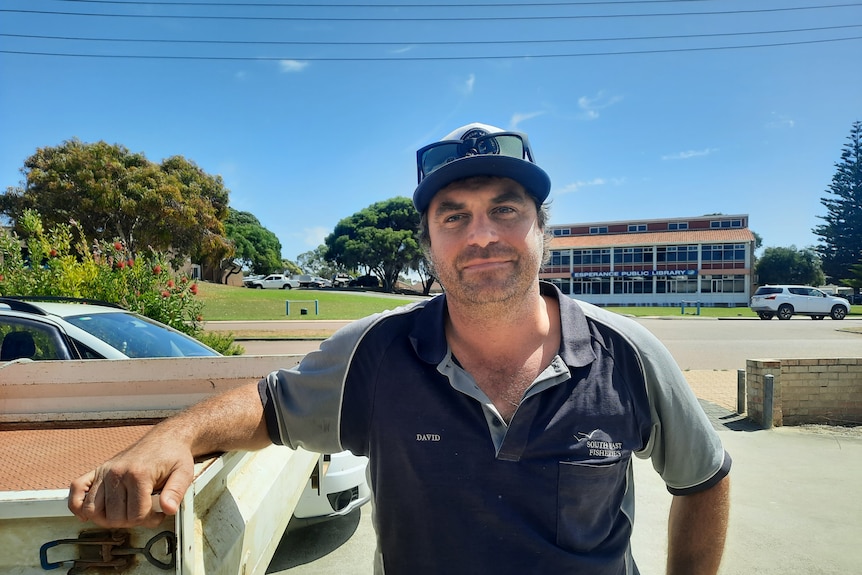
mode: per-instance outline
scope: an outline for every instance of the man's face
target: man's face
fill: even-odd
[[[433,198],[427,211],[429,236],[431,241],[430,255],[439,280],[453,300],[475,303],[503,302],[524,295],[536,284],[543,254],[543,232],[538,226],[536,204],[520,184],[508,178],[478,178],[456,182],[442,189]]]

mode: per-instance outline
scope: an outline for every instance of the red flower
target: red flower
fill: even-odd
[[[196,321],[200,322],[203,321],[203,316],[201,315],[197,315],[196,317]]]
[[[153,267],[153,272],[155,275],[159,275],[162,271],[162,267],[158,264]]]
[[[170,297],[170,292],[166,290],[161,293],[161,294],[163,298],[167,298]]]
[[[52,248],[49,253],[50,257],[57,257],[58,255],[58,254],[57,250]]]
[[[198,287],[196,283],[191,285],[190,290],[193,295],[197,295],[198,293]]]
[[[0,282],[4,281],[5,279],[5,278],[1,273],[0,275]]]
[[[128,267],[130,267],[130,268],[134,266],[134,260],[130,258],[127,262]]]
[[[119,251],[123,249],[123,246],[121,242],[117,241],[113,243],[115,250]]]
[[[169,279],[167,283],[167,287],[169,288],[173,288],[175,284],[173,280],[171,279]]]
[[[125,266],[125,262],[121,260],[116,263],[118,269],[123,269]]]

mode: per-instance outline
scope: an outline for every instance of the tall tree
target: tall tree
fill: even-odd
[[[419,223],[419,215],[408,198],[398,197],[376,203],[340,221],[330,235],[325,240],[327,251],[327,259],[344,269],[369,268],[382,282],[386,291],[392,291],[402,271],[409,269],[421,254],[416,235]]]
[[[817,249],[822,259],[823,270],[835,284],[852,277],[851,267],[862,262],[862,122],[856,121],[852,126],[850,134],[842,151],[840,162],[836,163],[837,170],[827,191],[831,195],[821,198],[821,202],[827,209],[826,216],[817,216],[826,222],[814,228],[812,232],[820,237]]]
[[[796,284],[817,286],[823,284],[825,280],[817,253],[811,247],[798,251],[794,245],[789,247],[767,247],[756,265],[755,269],[759,284]]]
[[[275,234],[263,226],[253,214],[229,208],[229,212],[225,227],[227,237],[233,242],[235,249],[235,259],[239,260],[244,268],[256,274],[266,274],[283,271],[280,242]]]
[[[170,251],[178,261],[188,256],[214,265],[232,253],[232,248],[224,234],[223,222],[227,216],[228,194],[220,177],[207,174],[193,163],[178,155],[167,159],[160,165],[149,162],[143,154],[133,153],[118,144],[110,145],[104,142],[86,143],[73,139],[54,147],[39,148],[34,155],[26,159],[22,170],[25,180],[20,187],[8,188],[0,197],[0,212],[8,216],[16,225],[26,209],[38,209],[47,227],[75,220],[89,237],[105,241],[119,238],[133,254],[150,247],[159,251]]]

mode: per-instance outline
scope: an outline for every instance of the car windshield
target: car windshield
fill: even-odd
[[[131,358],[181,357],[200,356],[214,356],[218,354],[188,336],[155,323],[146,318],[128,313],[117,312],[79,315],[66,317],[65,320],[105,342]]]

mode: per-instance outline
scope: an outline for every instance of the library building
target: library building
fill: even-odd
[[[541,279],[554,283],[566,294],[574,298],[603,306],[673,306],[740,307],[747,306],[751,295],[755,237],[749,228],[747,215],[714,215],[668,219],[557,225],[549,225],[551,254],[550,261],[540,270]]]

